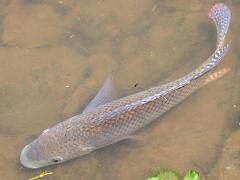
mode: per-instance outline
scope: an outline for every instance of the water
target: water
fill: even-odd
[[[124,0],[116,1],[94,0],[79,1],[71,0],[66,1],[28,0],[16,1],[1,0],[0,5],[0,116],[1,121],[0,130],[0,179],[26,179],[40,173],[44,169],[36,170],[29,170],[22,167],[19,161],[19,155],[22,148],[37,137],[43,130],[81,111],[99,89],[110,71],[114,70],[113,74],[117,92],[120,97],[172,80],[189,72],[203,62],[215,50],[216,36],[216,31],[214,26],[207,17],[207,13],[215,1],[209,1],[203,4],[200,0],[182,1],[162,1]],[[239,92],[240,66],[238,61],[240,41],[238,28],[240,24],[238,11],[240,7],[240,3],[235,0],[223,1],[229,6],[232,12],[232,19],[227,40],[231,42],[231,48],[220,67],[232,67],[231,72],[223,78],[199,90],[192,96],[139,133],[140,140],[127,140],[99,150],[81,158],[60,165],[44,168],[55,173],[47,179],[76,179],[119,180],[144,179],[156,171],[163,168],[174,169],[182,175],[190,168],[198,169],[207,179],[237,179],[240,172],[238,163],[240,146],[239,126],[240,96]]]

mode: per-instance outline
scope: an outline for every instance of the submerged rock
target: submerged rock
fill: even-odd
[[[238,132],[233,133],[227,140],[224,145],[222,153],[216,165],[209,174],[207,179],[230,180],[228,179],[239,179],[240,170],[239,167],[240,157],[239,159],[240,145],[239,143],[240,139],[240,131],[236,131]]]

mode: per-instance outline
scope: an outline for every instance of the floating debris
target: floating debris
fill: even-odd
[[[180,180],[178,175],[173,171],[169,170],[163,170],[161,171],[157,174],[158,175],[145,179],[148,180]]]
[[[200,180],[200,176],[198,172],[195,170],[192,170],[188,171],[188,172],[184,178],[183,180]]]
[[[42,178],[46,176],[54,174],[52,173],[54,172],[50,172],[44,171],[37,176],[31,178],[28,180],[34,180]]]
[[[163,170],[161,171],[156,175],[152,177],[145,179],[148,180],[180,180],[180,178],[177,174],[177,173],[171,170]],[[184,180],[200,180],[200,176],[198,172],[195,170],[189,170],[183,179]]]

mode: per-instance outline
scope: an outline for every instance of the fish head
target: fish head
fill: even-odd
[[[22,165],[28,168],[30,168],[34,169],[43,167],[55,164],[61,163],[67,160],[67,158],[65,158],[66,154],[64,150],[66,148],[64,148],[52,129],[46,129],[38,138],[31,143],[25,146],[22,150],[20,156],[20,160]]]
[[[20,156],[20,160],[23,166],[34,169],[61,163],[66,161],[89,153],[95,149],[91,147],[84,146],[84,138],[78,137],[80,138],[73,138],[72,133],[67,130],[64,126],[57,125],[57,127],[44,130],[42,134],[35,140],[31,143],[25,146],[22,150]],[[74,139],[78,139],[75,142]]]
[[[39,168],[55,164],[58,164],[63,162],[72,158],[71,153],[71,152],[66,150],[68,145],[64,139],[62,133],[61,134],[57,133],[54,128],[50,128],[45,130],[44,130],[42,134],[35,140],[31,143],[25,146],[22,150],[20,156],[20,160],[23,166],[33,169]]]

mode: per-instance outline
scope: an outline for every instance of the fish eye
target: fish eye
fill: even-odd
[[[52,160],[53,163],[58,163],[62,161],[64,159],[62,157],[58,156],[56,158],[55,156]]]

